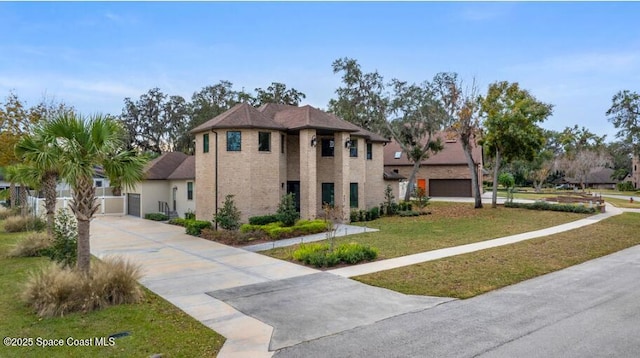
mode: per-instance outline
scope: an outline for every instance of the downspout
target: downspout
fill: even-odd
[[[212,128],[212,131],[215,135],[215,211],[214,215],[217,215],[218,211],[218,133],[214,130]],[[218,228],[218,224],[217,219],[214,224],[215,225],[215,229],[217,232]]]

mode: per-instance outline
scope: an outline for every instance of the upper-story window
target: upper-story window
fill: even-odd
[[[259,132],[258,139],[258,150],[263,152],[267,152],[271,151],[271,133],[269,132]]]
[[[358,157],[358,150],[357,143],[357,139],[354,139],[350,140],[350,146],[349,151],[350,149],[350,157]]]
[[[203,153],[208,153],[209,151],[209,134],[204,134],[203,137]]]
[[[333,138],[326,138],[321,140],[322,150],[322,156],[325,157],[333,157],[334,155],[334,149],[335,143]]]
[[[280,151],[281,153],[285,153],[285,142],[286,138],[284,134],[281,134],[280,139]]]
[[[239,131],[227,131],[227,151],[241,151],[241,132]]]
[[[368,160],[372,160],[373,156],[372,143],[367,143],[366,146],[366,152],[367,150],[366,159]]]

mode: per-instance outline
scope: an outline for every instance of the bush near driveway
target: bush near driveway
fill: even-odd
[[[292,255],[295,260],[317,267],[331,267],[340,263],[351,264],[356,264],[363,261],[373,261],[377,256],[377,250],[368,246],[352,242],[339,245],[332,251],[329,243],[322,244],[314,243],[306,244],[302,244],[294,251]]]
[[[292,226],[286,226],[281,222],[274,222],[264,225],[259,225],[243,224],[240,228],[241,233],[247,233],[252,232],[256,235],[262,238],[269,238],[274,240],[307,235],[324,232],[328,230],[327,223],[323,220],[318,219],[316,220],[299,220]]]

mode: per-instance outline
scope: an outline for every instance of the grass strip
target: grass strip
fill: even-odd
[[[585,227],[549,236],[476,252],[356,277],[354,279],[367,284],[385,288],[407,294],[462,298],[468,298],[603,256],[640,244],[640,213],[625,213]]]

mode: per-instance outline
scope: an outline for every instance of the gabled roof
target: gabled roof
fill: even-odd
[[[444,146],[443,150],[435,154],[431,154],[429,158],[423,161],[420,165],[465,165],[467,164],[464,152],[459,141],[454,139],[455,137],[447,133],[442,132],[435,135],[436,138],[440,138]],[[398,143],[394,139],[384,147],[384,166],[397,166],[413,165]],[[482,152],[480,146],[474,146],[471,152],[476,163],[482,163]],[[400,153],[399,158],[397,158],[397,153]]]
[[[181,152],[168,152],[170,153],[165,153],[151,161],[145,166],[145,179],[148,180],[184,179],[195,179],[195,163],[194,156],[189,156]],[[177,177],[174,178],[170,178],[175,172]]]
[[[190,133],[198,133],[214,129],[237,128],[258,128],[282,130],[286,129],[286,128],[272,119],[262,113],[252,106],[246,103],[241,103],[236,105],[227,111],[221,114],[193,129]]]

